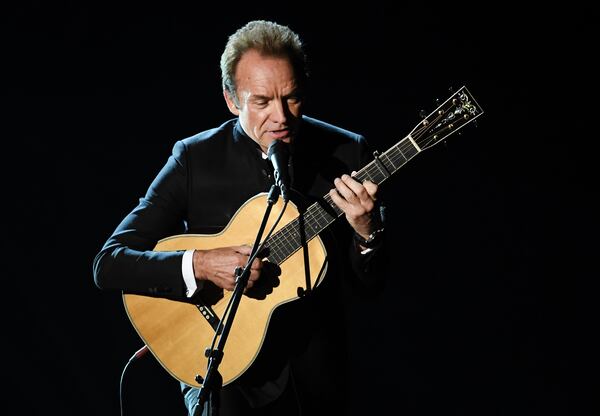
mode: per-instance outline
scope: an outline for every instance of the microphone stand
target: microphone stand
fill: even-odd
[[[239,304],[240,302],[250,274],[251,265],[256,255],[269,216],[273,206],[279,197],[280,189],[277,185],[272,185],[267,198],[267,207],[249,257],[247,264],[243,269],[239,267],[235,269],[236,279],[236,284],[228,306],[225,310],[230,310],[222,321],[216,331],[217,336],[219,334],[219,330],[222,329],[217,345],[214,349],[208,348],[205,351],[205,355],[208,359],[207,371],[204,379],[198,374],[195,378],[198,383],[202,384],[199,390],[198,398],[193,411],[193,416],[200,416],[210,394],[208,416],[217,416],[219,407],[219,394],[222,387],[222,378],[218,371],[218,367],[222,361],[223,355],[223,350]]]

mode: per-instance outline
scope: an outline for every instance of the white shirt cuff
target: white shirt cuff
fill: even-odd
[[[182,274],[186,288],[186,295],[188,298],[192,297],[195,293],[198,287],[194,274],[193,265],[193,257],[194,249],[190,250],[185,250],[182,260]]]

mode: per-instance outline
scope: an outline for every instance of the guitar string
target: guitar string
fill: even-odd
[[[453,131],[456,131],[480,115],[481,113],[471,119],[459,118],[438,130],[435,134],[431,134],[422,140],[420,136],[426,131],[431,129],[431,125],[435,126],[441,118],[448,114],[451,108],[456,107],[456,102],[452,100],[465,89],[464,86],[429,115],[437,113],[437,117],[427,123],[422,122],[418,124],[408,136],[379,157],[380,160],[385,159],[393,166],[392,174],[418,153],[413,153],[408,156],[401,150],[413,150],[415,146],[407,140],[410,136],[415,142],[420,142],[421,147],[425,147],[448,136],[445,132],[452,129],[458,122],[458,127]],[[340,215],[340,211],[332,202],[327,194],[324,199],[338,216],[332,217],[319,206],[313,204],[307,211],[305,215],[305,227],[310,227],[313,234],[308,234],[308,242],[320,231],[315,232],[314,223],[322,229],[331,223]],[[292,221],[277,234],[270,245],[276,249],[289,248],[293,249],[286,257],[284,253],[284,259],[298,248],[298,234],[295,230],[298,221]],[[381,180],[374,180],[378,184],[384,181],[389,176],[387,172],[383,172],[379,164],[372,161],[355,176],[361,180],[365,178],[372,180],[374,176],[378,178],[377,172],[370,172],[374,166],[383,175]],[[401,162],[399,166],[394,165],[394,160]],[[326,219],[326,224],[321,224],[320,219]],[[398,152],[402,156],[402,160],[398,160]],[[403,142],[407,145],[402,149]],[[320,218],[317,220],[317,213]],[[440,138],[436,137],[442,134]]]

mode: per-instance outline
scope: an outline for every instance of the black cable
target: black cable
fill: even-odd
[[[124,414],[123,407],[123,382],[125,373],[132,362],[138,359],[144,355],[148,351],[148,347],[145,345],[135,352],[130,358],[123,369],[120,380],[119,391],[119,396],[120,412],[121,416],[125,415]]]

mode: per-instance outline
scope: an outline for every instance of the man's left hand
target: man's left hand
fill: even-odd
[[[344,213],[349,223],[356,232],[366,239],[374,230],[374,226],[371,213],[375,206],[376,196],[378,185],[368,180],[361,184],[349,175],[345,174],[340,178],[334,179],[335,188],[330,190],[329,194],[334,202]]]

